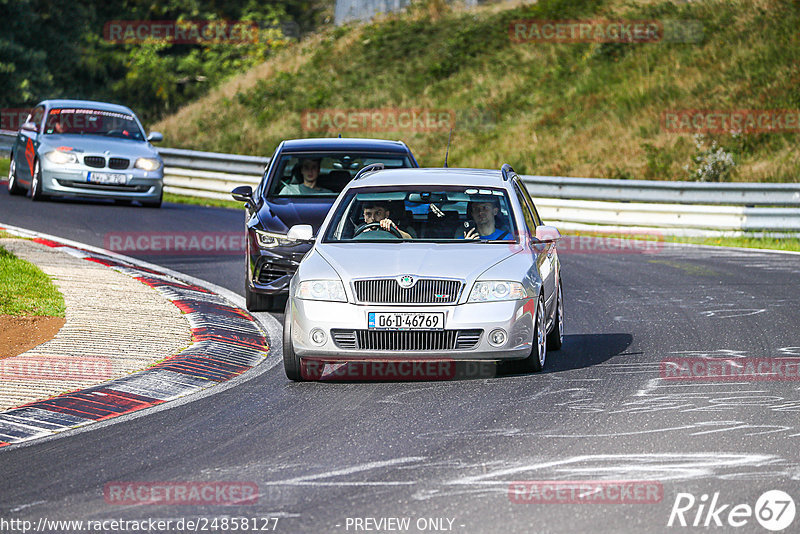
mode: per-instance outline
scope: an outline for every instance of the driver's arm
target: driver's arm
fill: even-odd
[[[380,221],[381,227],[388,231],[389,231],[392,226],[395,226],[403,239],[413,239],[409,233],[404,231],[397,226],[392,220],[387,217]]]

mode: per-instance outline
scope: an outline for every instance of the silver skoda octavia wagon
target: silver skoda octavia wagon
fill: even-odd
[[[309,362],[407,361],[522,360],[526,369],[536,372],[544,368],[547,350],[558,350],[562,345],[564,313],[557,243],[561,236],[557,229],[543,224],[523,183],[507,163],[500,171],[446,168],[383,170],[380,164],[364,167],[340,194],[315,238],[309,225],[294,225],[287,234],[294,239],[314,242],[291,281],[284,322],[283,349],[285,372],[290,380],[312,379],[305,367]]]

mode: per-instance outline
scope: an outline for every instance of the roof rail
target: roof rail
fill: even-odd
[[[374,163],[365,166],[357,172],[353,179],[354,181],[360,179],[365,175],[369,173],[384,169],[385,167],[384,163]]]
[[[504,163],[501,168],[501,173],[504,181],[508,181],[511,177],[511,175],[516,175],[516,173],[509,163]]]

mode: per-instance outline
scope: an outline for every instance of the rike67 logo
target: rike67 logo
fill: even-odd
[[[722,527],[726,529],[741,527],[750,524],[753,518],[765,529],[775,532],[782,531],[793,523],[796,512],[795,502],[789,494],[780,490],[770,490],[762,494],[755,502],[755,506],[745,503],[736,504],[726,503],[720,499],[720,493],[716,492],[711,496],[704,494],[698,498],[690,493],[678,493],[672,507],[667,526],[696,527]]]

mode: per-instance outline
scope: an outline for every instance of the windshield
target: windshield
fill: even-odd
[[[337,153],[319,153],[285,154],[279,160],[267,197],[325,196],[336,197],[362,167],[374,163],[383,163],[387,169],[392,168],[413,167],[410,159],[402,154],[335,152]]]
[[[428,188],[417,186],[390,188],[376,188],[350,191],[337,209],[328,227],[324,238],[325,242],[386,241],[404,242],[413,241],[462,242],[469,240],[480,242],[516,242],[517,231],[505,191],[496,189],[464,187],[444,187]]]
[[[125,139],[144,140],[144,136],[133,116],[129,114],[90,109],[64,108],[49,110],[44,132],[46,134],[67,134],[98,135]]]

